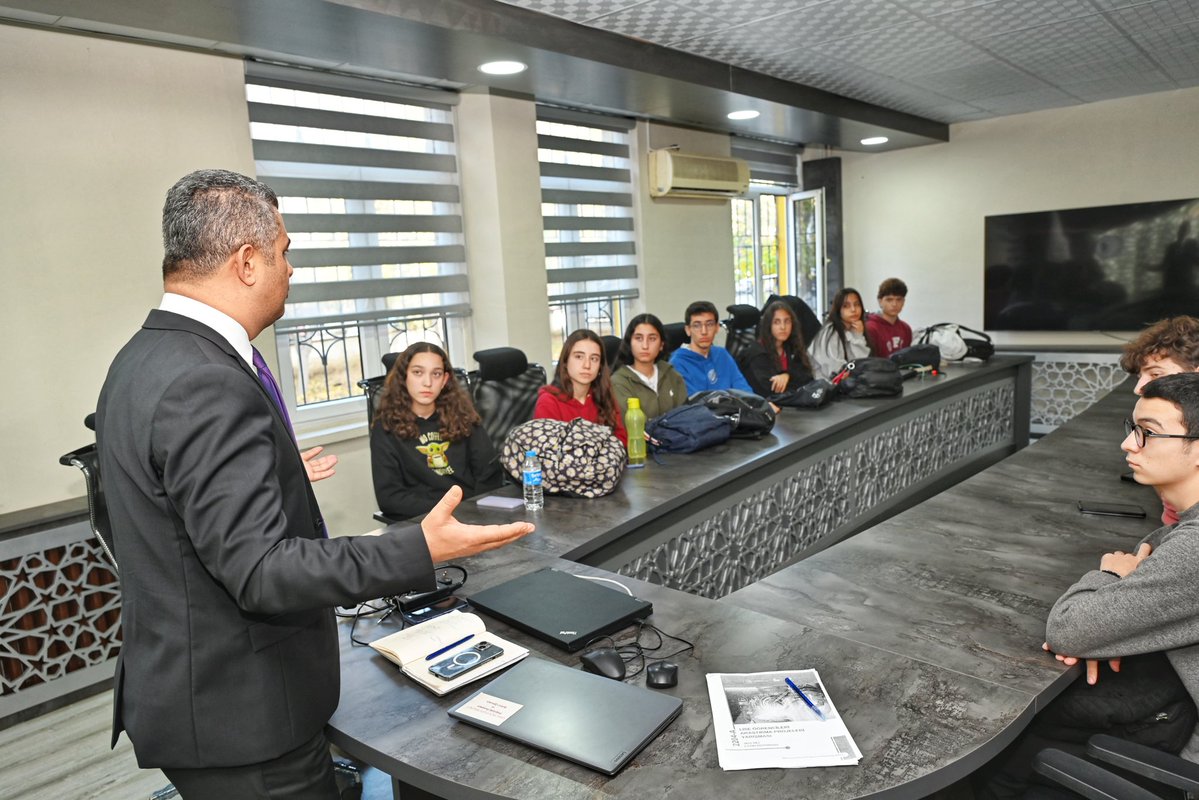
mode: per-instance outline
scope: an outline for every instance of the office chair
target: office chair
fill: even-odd
[[[1199,765],[1162,751],[1100,733],[1091,737],[1087,745],[1087,755],[1093,759],[1138,775],[1193,796],[1199,791]],[[1048,748],[1039,752],[1034,762],[1034,770],[1044,777],[1090,800],[1162,800],[1158,795],[1103,766],[1057,749]]]
[[[622,338],[611,335],[605,335],[601,337],[606,363],[610,371],[615,371],[619,364],[619,354],[622,343]]]
[[[804,300],[794,295],[772,295],[768,298],[767,305],[780,300],[787,303],[792,309],[799,321],[805,347],[811,343],[822,326],[819,316],[809,306]]]
[[[112,544],[111,527],[101,482],[97,449],[94,443],[62,455],[59,460],[60,464],[77,468],[84,474],[87,497],[89,521],[91,529],[101,548],[119,578],[119,569]],[[85,416],[84,425],[91,430],[95,430],[95,413]]]
[[[531,419],[539,389],[546,384],[546,371],[541,365],[528,362],[525,354],[519,348],[499,347],[476,352],[473,357],[480,367],[470,373],[470,391],[484,428],[499,452],[509,431],[518,424]]]
[[[761,311],[753,306],[742,304],[734,304],[726,307],[731,316],[722,322],[727,331],[725,347],[735,360],[755,342],[757,329],[761,315]]]
[[[688,343],[690,339],[686,331],[686,323],[680,322],[674,323],[663,324],[666,340],[664,343],[664,355],[668,358],[676,350],[684,344]]]

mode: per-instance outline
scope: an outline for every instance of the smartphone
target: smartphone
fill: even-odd
[[[466,601],[456,596],[450,596],[425,606],[411,610],[402,610],[400,614],[402,619],[410,625],[416,625],[447,613],[468,607]]]
[[[1077,500],[1078,510],[1084,514],[1136,518],[1146,518],[1146,511],[1138,505],[1128,504],[1112,503],[1101,501]]]
[[[486,641],[482,641],[474,645],[430,666],[429,671],[443,680],[451,680],[496,658],[503,654],[503,649]]]

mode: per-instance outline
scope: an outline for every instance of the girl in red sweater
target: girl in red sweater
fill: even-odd
[[[591,330],[581,329],[570,334],[563,345],[554,378],[551,384],[540,389],[533,417],[568,421],[578,418],[608,426],[622,443],[627,445],[627,434],[614,396],[601,338]]]

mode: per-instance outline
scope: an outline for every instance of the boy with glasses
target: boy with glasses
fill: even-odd
[[[716,308],[710,301],[695,301],[688,306],[685,313],[686,330],[690,337],[690,344],[685,344],[672,354],[669,362],[683,378],[689,395],[702,391],[718,389],[737,389],[752,393],[752,389],[741,372],[732,356],[723,348],[713,344],[720,326]]]

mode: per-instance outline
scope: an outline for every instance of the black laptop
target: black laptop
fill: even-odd
[[[631,596],[616,588],[584,579],[563,571],[546,568],[471,595],[468,599],[472,606],[500,620],[570,652],[578,651],[594,638],[615,632],[652,614],[652,603]]]
[[[613,776],[678,716],[683,704],[679,698],[535,658],[527,658],[449,710],[451,717],[603,773]]]

